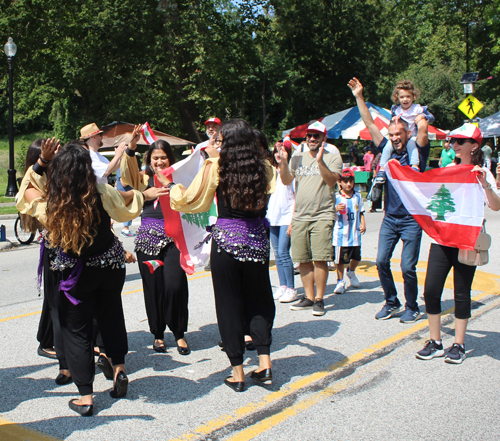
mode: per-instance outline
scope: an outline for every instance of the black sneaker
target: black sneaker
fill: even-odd
[[[445,352],[444,352],[442,343],[438,345],[434,340],[427,340],[424,348],[416,353],[416,358],[424,360],[429,360],[436,357],[440,357],[444,356]]]
[[[461,364],[466,357],[464,347],[463,347],[455,342],[449,350],[444,360],[445,362],[455,364]]]
[[[297,303],[291,306],[290,309],[293,310],[299,311],[300,310],[312,309],[314,304],[314,302],[306,297],[305,297]]]
[[[324,301],[321,299],[317,299],[314,301],[313,310],[313,315],[317,316],[321,316],[325,315]]]

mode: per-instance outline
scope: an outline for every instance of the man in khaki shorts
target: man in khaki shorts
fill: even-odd
[[[310,151],[304,152],[296,152],[292,157],[289,168],[285,149],[281,149],[277,159],[279,164],[281,178],[284,185],[290,184],[295,177],[296,187],[296,201],[295,210],[292,222],[292,261],[300,263],[300,274],[306,297],[299,302],[291,306],[292,310],[313,309],[313,315],[321,316],[325,314],[323,299],[328,276],[328,261],[332,261],[332,232],[335,215],[335,185],[340,177],[342,170],[342,158],[336,146],[326,144],[327,136],[326,126],[319,121],[309,124],[306,135],[306,141]],[[316,284],[316,296],[314,289]]]

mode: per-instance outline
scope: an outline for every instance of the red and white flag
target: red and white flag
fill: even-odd
[[[207,235],[206,227],[215,223],[217,219],[217,211],[214,203],[208,212],[194,214],[182,213],[172,210],[170,206],[170,196],[163,196],[159,198],[162,211],[165,221],[165,229],[166,235],[172,238],[176,246],[180,252],[180,262],[181,266],[187,274],[193,274],[195,265],[203,265],[209,259],[210,255],[211,242],[205,243],[198,249],[194,249]],[[194,179],[204,162],[200,149],[196,151],[185,159],[176,163],[161,172],[166,176],[166,177],[177,184],[182,184],[187,188]],[[156,187],[162,187],[155,175],[155,183]]]
[[[387,176],[400,198],[405,207],[426,233],[438,243],[445,246],[473,250],[484,220],[484,194],[471,165],[460,165],[430,170],[423,173],[417,172],[409,166],[402,166],[397,160],[392,160],[387,163],[386,172]]]
[[[157,141],[158,139],[151,128],[150,127],[148,122],[147,122],[142,126],[141,131],[143,138],[148,145],[149,145]]]

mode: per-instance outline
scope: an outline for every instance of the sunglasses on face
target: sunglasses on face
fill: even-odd
[[[466,143],[466,142],[470,142],[472,144],[477,142],[471,139],[459,138],[453,138],[452,140],[451,138],[450,144],[455,144],[455,143],[461,146],[462,145]]]
[[[306,139],[309,138],[313,138],[317,140],[321,138],[322,134],[320,133],[309,133],[307,134],[306,135]]]

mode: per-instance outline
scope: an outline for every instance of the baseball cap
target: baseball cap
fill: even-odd
[[[221,125],[221,120],[219,118],[213,117],[215,118],[209,118],[206,122],[205,120],[205,125],[209,124],[210,123],[214,123],[220,125]]]
[[[327,134],[327,130],[326,126],[322,123],[318,121],[314,121],[316,122],[310,124],[307,129],[307,131],[316,131],[322,133],[326,135]]]
[[[483,138],[483,136],[480,130],[476,125],[469,123],[464,123],[462,126],[450,132],[449,137],[450,139],[457,138],[461,138],[472,139],[481,145]]]
[[[345,168],[342,172],[341,178],[350,178],[350,177],[354,178],[355,176],[354,172],[349,168]]]

